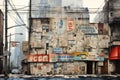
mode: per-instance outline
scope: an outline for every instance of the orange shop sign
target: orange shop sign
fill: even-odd
[[[30,62],[49,62],[49,55],[45,54],[31,54],[27,56],[27,61]]]

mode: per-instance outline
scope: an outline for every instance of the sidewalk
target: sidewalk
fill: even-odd
[[[53,77],[52,78],[56,77],[69,78],[80,78],[93,77],[93,78],[96,77],[97,78],[98,77],[102,78],[100,77],[119,77],[120,79],[120,74],[113,75],[103,74],[94,74],[80,75],[31,75],[17,74],[9,74],[9,76],[8,74],[9,78],[26,78],[39,77],[47,77],[45,78],[49,77]],[[5,78],[4,74],[0,74],[0,78]]]

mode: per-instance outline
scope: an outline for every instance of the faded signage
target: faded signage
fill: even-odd
[[[27,61],[30,62],[49,62],[49,55],[47,54],[48,55],[44,54],[31,54],[27,56]]]
[[[59,62],[64,61],[73,61],[73,55],[65,54],[59,54],[58,56],[58,60]]]
[[[63,49],[62,48],[56,47],[57,48],[53,48],[53,52],[56,53],[63,53]]]
[[[68,31],[72,31],[74,27],[74,20],[73,19],[69,19],[68,22]]]
[[[98,29],[94,26],[80,26],[79,29],[85,34],[98,34]]]
[[[89,53],[87,52],[75,52],[74,55],[74,60],[88,60]]]
[[[74,60],[87,60],[100,61],[104,61],[104,56],[101,56],[94,52],[75,52],[74,55]]]

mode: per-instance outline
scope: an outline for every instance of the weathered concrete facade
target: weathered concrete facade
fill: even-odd
[[[80,74],[104,74],[108,73],[108,63],[107,65],[108,51],[105,49],[108,48],[109,36],[109,29],[108,24],[99,23],[89,23],[89,16],[88,9],[86,8],[72,8],[69,6],[65,6],[67,7],[59,8],[50,8],[50,13],[43,17],[36,18],[33,17],[31,18],[32,22],[32,31],[30,39],[31,49],[29,55],[26,56],[27,61],[30,65],[30,68],[31,74]]]

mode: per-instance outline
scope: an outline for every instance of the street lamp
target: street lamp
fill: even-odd
[[[10,64],[10,60],[11,52],[10,53],[11,45],[11,36],[16,35],[23,35],[23,33],[15,33],[13,34],[9,33],[11,34],[6,37],[9,37],[9,57],[8,70],[9,74],[10,72],[10,66],[11,68]]]

